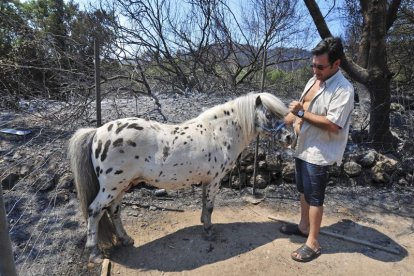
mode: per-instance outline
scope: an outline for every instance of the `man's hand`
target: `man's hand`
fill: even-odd
[[[296,115],[299,110],[304,110],[302,103],[298,101],[292,101],[289,105],[289,111],[295,115]]]

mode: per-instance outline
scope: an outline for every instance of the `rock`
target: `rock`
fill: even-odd
[[[404,186],[408,186],[409,184],[407,180],[403,178],[399,179],[397,183],[399,184],[397,185]]]
[[[252,174],[254,170],[254,165],[248,165],[245,170],[247,172],[245,173]]]
[[[23,165],[20,167],[19,174],[22,178],[23,177],[27,175],[32,171],[33,167],[34,166],[30,165],[24,164],[26,165]]]
[[[404,106],[398,103],[392,102],[390,105],[390,111],[393,112],[404,112],[405,110]]]
[[[255,188],[260,189],[262,189],[266,188],[269,182],[269,177],[267,177],[264,175],[260,173],[256,175],[256,183]],[[250,179],[250,186],[253,186],[253,182],[254,180],[253,175]]]
[[[268,165],[266,161],[259,161],[258,164],[258,168],[261,169],[267,169],[267,165]]]
[[[156,196],[163,197],[161,196],[166,196],[168,195],[166,190],[164,189],[158,189],[154,191],[154,195]]]
[[[373,182],[378,183],[388,183],[390,180],[391,179],[389,175],[382,169],[381,165],[376,165],[371,169],[372,177]]]
[[[19,180],[19,176],[15,173],[11,173],[5,177],[1,182],[2,188],[5,190],[9,190],[13,188],[18,181]]]
[[[377,162],[375,166],[377,166],[386,173],[391,174],[392,174],[397,170],[398,162],[398,161],[394,156],[390,155],[383,155],[382,157],[381,155],[381,160]]]
[[[362,171],[362,166],[357,163],[353,161],[349,161],[344,164],[344,170],[349,177],[354,177],[360,175]]]
[[[373,166],[374,166],[376,159],[377,155],[376,151],[372,150],[370,150],[361,157],[358,163],[362,165],[361,166],[365,168],[369,168]]]
[[[284,164],[282,172],[282,179],[288,183],[295,183],[295,166],[293,162],[289,162]]]
[[[44,192],[52,190],[55,186],[56,184],[55,180],[55,176],[49,173],[42,173],[37,179],[35,183],[37,189]]]

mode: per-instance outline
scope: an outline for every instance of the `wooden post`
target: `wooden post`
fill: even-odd
[[[102,125],[101,118],[101,101],[100,72],[100,50],[99,39],[96,37],[94,41],[94,49],[95,69],[95,79],[96,99],[96,113],[97,127],[99,127]]]
[[[11,242],[8,230],[8,223],[6,218],[6,214],[3,199],[3,194],[2,185],[0,185],[0,244],[2,248],[0,251],[0,275],[8,275],[13,276],[17,275],[12,250]]]

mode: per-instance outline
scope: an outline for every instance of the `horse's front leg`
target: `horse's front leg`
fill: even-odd
[[[207,239],[213,239],[213,233],[212,228],[211,217],[214,207],[214,203],[215,197],[219,189],[219,180],[215,179],[213,182],[204,184],[204,182],[202,186],[203,192],[202,198],[202,202],[203,206],[202,207],[201,222],[203,223],[204,229]]]
[[[134,244],[134,240],[127,234],[123,226],[121,218],[121,205],[122,199],[124,195],[124,192],[121,192],[112,203],[109,209],[109,214],[115,228],[117,239],[118,237],[118,245],[123,245],[125,246]]]

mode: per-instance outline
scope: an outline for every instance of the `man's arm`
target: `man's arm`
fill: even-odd
[[[321,115],[317,115],[305,110],[303,115],[302,120],[322,129],[333,133],[337,133],[339,131],[340,127],[337,125],[328,120],[326,116]],[[300,110],[304,110],[302,103],[298,101],[292,101],[289,105],[289,109],[290,113],[285,118],[285,122],[287,117],[291,118],[291,116],[296,117],[297,112]]]

